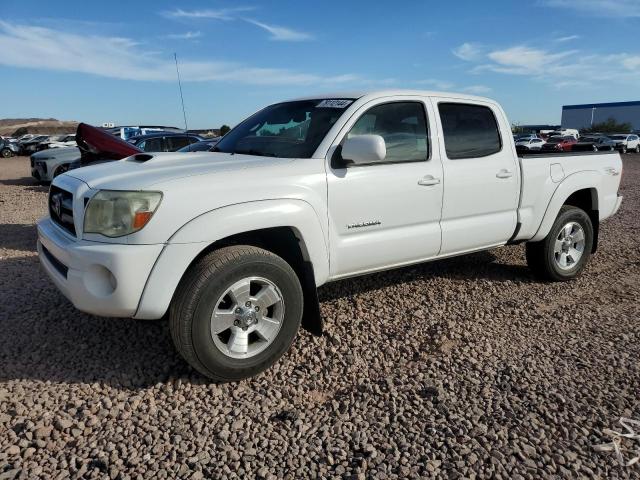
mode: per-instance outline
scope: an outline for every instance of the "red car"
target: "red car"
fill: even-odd
[[[546,143],[542,146],[541,151],[571,151],[573,147],[578,141],[572,136],[555,136],[549,138]]]

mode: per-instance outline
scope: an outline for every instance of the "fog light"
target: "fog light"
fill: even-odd
[[[97,297],[106,297],[112,294],[117,287],[117,280],[110,270],[101,265],[92,265],[85,273],[83,278],[85,286],[90,293]]]

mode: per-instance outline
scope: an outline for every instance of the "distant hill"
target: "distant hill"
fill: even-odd
[[[24,118],[22,119],[0,119],[0,135],[9,136],[16,136],[28,133],[45,134],[51,134],[74,133],[79,122],[73,121],[63,121],[51,118],[47,119],[37,118]]]

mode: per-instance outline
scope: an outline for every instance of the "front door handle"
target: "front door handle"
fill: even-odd
[[[427,175],[418,181],[418,184],[424,186],[431,186],[436,185],[440,183],[440,179],[434,177],[430,175]]]
[[[505,179],[513,176],[513,172],[510,170],[505,169],[501,169],[496,175],[497,178]]]

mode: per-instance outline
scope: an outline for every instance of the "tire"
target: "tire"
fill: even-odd
[[[635,153],[640,153],[640,142],[635,148]]]
[[[3,158],[10,158],[13,154],[13,152],[8,148],[3,148],[0,153]]]
[[[69,166],[68,164],[64,164],[59,166],[55,169],[55,170],[53,174],[53,178],[55,178],[60,175],[68,171],[69,170]]]
[[[172,338],[179,353],[194,369],[212,380],[225,382],[241,380],[256,375],[271,366],[288,350],[296,335],[300,325],[303,311],[303,292],[298,277],[289,264],[273,253],[256,247],[243,245],[225,247],[207,254],[190,267],[179,284],[169,309],[169,321]],[[258,313],[259,299],[264,289],[268,289],[270,299],[261,303],[265,305],[277,297],[281,300]],[[238,285],[250,280],[250,288],[238,287],[237,297],[241,299],[248,290],[251,307],[244,300],[236,301],[229,293]],[[222,323],[230,326],[222,332],[214,315],[216,311],[226,319]],[[262,336],[261,330],[270,330],[271,335]],[[279,327],[272,319],[279,319]],[[263,339],[267,337],[271,338],[270,342]],[[214,327],[220,331],[214,334]]]
[[[627,152],[627,147],[626,145],[622,145],[621,149],[621,153],[624,154],[628,153]]]
[[[526,257],[529,268],[541,279],[552,281],[566,281],[576,278],[581,274],[589,260],[593,243],[594,233],[593,226],[590,218],[584,210],[573,206],[566,205],[561,207],[560,211],[548,235],[543,240],[536,242],[530,242],[526,244]],[[581,237],[578,232],[582,231],[584,241],[580,247],[579,242],[574,243],[570,240],[564,242],[558,238],[566,236],[565,228],[570,225],[574,226],[570,231],[574,241]],[[558,250],[556,240],[562,245],[560,254]],[[564,253],[565,265],[561,265]],[[569,248],[569,252],[565,253],[564,248]],[[572,250],[580,252],[580,256]],[[571,256],[578,257],[570,260]]]
[[[592,148],[594,152],[598,152],[598,147],[595,145],[593,145]]]

